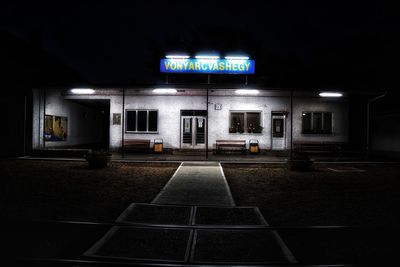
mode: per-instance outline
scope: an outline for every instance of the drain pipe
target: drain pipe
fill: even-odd
[[[121,155],[123,159],[125,157],[124,146],[124,140],[125,134],[124,136],[125,128],[125,88],[123,88],[122,93],[122,103],[121,126]]]
[[[206,128],[206,142],[205,157],[207,161],[208,159],[208,143],[209,145],[208,134],[209,134],[208,127],[209,123],[208,125],[209,115],[208,117],[209,109],[209,89],[207,86],[206,93],[206,126],[205,124]]]
[[[46,146],[45,133],[45,124],[46,108],[46,88],[44,88],[43,91],[43,122],[42,133],[38,133],[41,135],[39,136],[43,136],[43,147],[45,150]]]
[[[290,161],[294,160],[293,159],[293,89],[291,89],[290,94],[290,103],[291,107],[290,112],[290,121],[291,119],[290,128]]]
[[[26,141],[27,136],[27,132],[26,134],[27,128],[27,96],[25,91],[24,102],[24,116],[23,133],[23,156],[26,156],[26,147],[27,139]]]
[[[371,158],[370,157],[370,149],[371,151],[370,143],[371,139],[370,141],[370,107],[371,103],[386,96],[387,92],[385,92],[385,93],[369,100],[368,99],[367,108],[367,120],[366,143],[366,147],[367,159]]]

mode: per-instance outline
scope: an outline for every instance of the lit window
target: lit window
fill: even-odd
[[[230,113],[230,125],[229,132],[232,133],[261,133],[262,131],[261,120],[261,112],[257,111],[245,112],[238,112],[234,111]]]
[[[126,132],[141,133],[153,133],[158,131],[158,111],[156,110],[126,110]]]

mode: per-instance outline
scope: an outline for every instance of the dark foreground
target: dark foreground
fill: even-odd
[[[285,165],[249,165],[241,166],[228,164],[224,166],[224,171],[228,181],[235,201],[237,205],[251,205],[258,206],[270,224],[278,226],[332,225],[369,226],[396,226],[400,224],[400,217],[397,212],[400,208],[400,165],[374,164],[353,165],[345,164],[314,164],[313,170],[308,172],[288,171]]]
[[[177,168],[178,164],[153,164],[111,163],[108,168],[98,169],[89,169],[86,162],[8,160],[0,162],[0,177],[1,183],[0,192],[2,200],[0,204],[1,216],[12,219],[43,219],[105,221],[114,221],[131,202],[150,202],[163,187]]]
[[[313,172],[289,172],[284,165],[224,165],[224,171],[237,205],[259,206],[265,218],[277,230],[300,264],[370,264],[376,266],[385,266],[397,260],[399,234],[397,213],[399,201],[399,166],[392,165],[352,166],[358,168],[348,172],[335,172],[326,168],[341,169],[341,165],[317,165]],[[120,213],[132,202],[150,202],[158,193],[175,171],[177,165],[156,164],[112,163],[110,167],[105,169],[88,169],[84,162],[32,161],[0,161],[1,191],[2,238],[8,249],[2,251],[11,259],[19,259],[19,263],[29,267],[35,263],[39,266],[59,266],[60,259],[65,259],[63,266],[74,266],[88,264],[87,258],[82,258],[82,253],[106,233]],[[67,222],[42,221],[47,219],[81,221],[73,223]],[[219,248],[217,239],[210,248],[214,254]],[[241,249],[233,254],[238,259],[245,258]],[[174,249],[167,244],[159,245],[163,250]],[[84,221],[102,221],[106,224],[91,224]],[[311,225],[335,226],[317,228]],[[338,225],[348,225],[345,227],[335,227]],[[232,242],[232,251],[236,248]]]

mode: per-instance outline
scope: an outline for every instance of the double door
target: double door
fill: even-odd
[[[181,149],[205,149],[206,122],[206,116],[181,116]]]

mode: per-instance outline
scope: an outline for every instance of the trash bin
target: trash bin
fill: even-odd
[[[155,139],[154,142],[154,146],[153,148],[155,153],[162,153],[163,151],[163,140],[161,139]]]
[[[258,140],[250,140],[249,143],[249,149],[251,154],[258,154],[259,152],[259,144]]]

